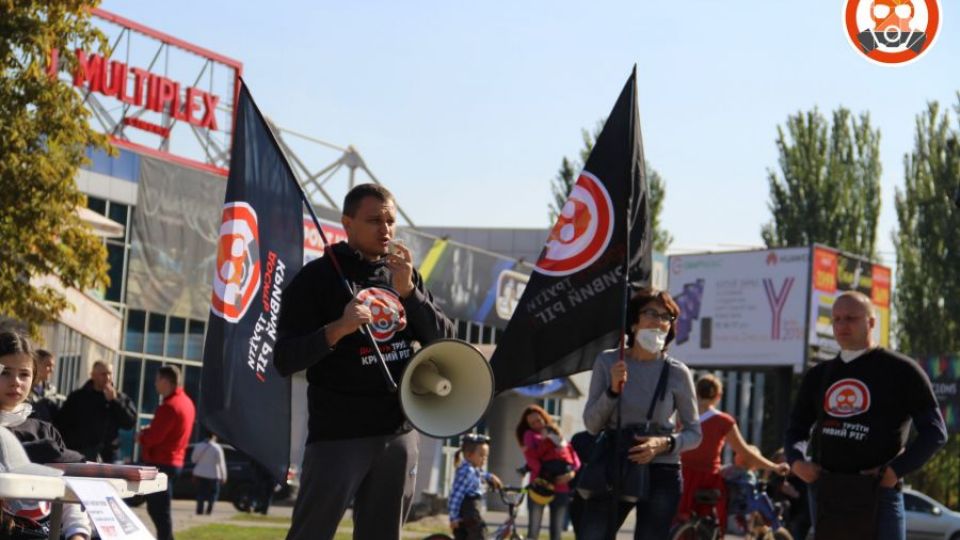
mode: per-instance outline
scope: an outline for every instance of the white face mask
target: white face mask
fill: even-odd
[[[657,328],[645,328],[637,331],[635,335],[635,341],[640,347],[649,352],[661,352],[665,345],[668,331]]]

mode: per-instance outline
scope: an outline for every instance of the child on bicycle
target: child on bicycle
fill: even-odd
[[[483,518],[484,498],[487,482],[497,490],[503,485],[496,475],[483,470],[489,454],[489,438],[485,435],[467,434],[461,437],[461,447],[455,456],[456,471],[448,504],[450,526],[456,540],[484,540],[486,533],[486,524]]]
[[[738,525],[746,531],[749,527],[748,518],[755,512],[759,512],[764,519],[770,520],[774,518],[774,509],[771,502],[765,493],[758,490],[758,478],[757,469],[761,467],[783,476],[788,470],[781,464],[775,464],[764,458],[761,462],[754,456],[762,456],[758,448],[752,445],[747,445],[748,452],[736,453],[733,465],[726,466],[720,472],[726,484],[727,492],[727,511],[736,516]]]

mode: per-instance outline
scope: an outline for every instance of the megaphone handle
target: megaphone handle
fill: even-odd
[[[391,392],[397,392],[398,386],[388,368],[377,343],[369,327],[369,324],[363,324],[360,328],[362,334],[363,334],[367,337],[377,359],[377,362],[380,367],[388,387]]]

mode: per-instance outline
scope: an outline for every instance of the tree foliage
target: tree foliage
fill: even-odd
[[[604,122],[600,120],[592,133],[584,128],[581,132],[584,146],[580,149],[578,159],[572,160],[566,157],[562,158],[560,168],[551,183],[552,199],[548,205],[550,222],[554,224],[560,211],[563,207],[580,171],[587,160],[593,148],[594,142],[602,129]],[[672,234],[662,228],[661,219],[661,214],[665,197],[665,184],[660,174],[645,162],[646,176],[650,192],[651,229],[654,235],[653,250],[661,253],[666,252],[673,240]]]
[[[75,178],[78,167],[86,161],[88,148],[108,148],[108,138],[91,130],[87,120],[89,115],[77,91],[46,73],[50,50],[68,51],[77,48],[105,50],[104,37],[91,25],[89,11],[95,3],[73,0],[0,0],[0,187],[0,315],[17,319],[36,337],[42,323],[55,319],[68,304],[63,294],[52,288],[31,283],[31,278],[56,275],[64,286],[83,289],[105,285],[108,281],[105,247],[81,220],[76,210],[85,204],[85,197],[76,187]],[[71,54],[62,54],[62,68],[73,71],[75,60]]]
[[[897,257],[896,289],[894,299],[897,316],[896,332],[900,349],[916,358],[932,355],[954,355],[960,353],[960,211],[952,201],[960,179],[960,131],[951,128],[949,115],[934,101],[915,120],[915,147],[904,159],[905,182],[903,190],[896,189],[895,204],[899,227],[893,236]],[[960,434],[953,434],[946,447],[920,470],[910,476],[909,481],[917,488],[955,508],[960,507],[960,486],[956,483],[960,475]],[[955,113],[960,121],[960,98]]]
[[[916,120],[914,151],[904,157],[905,183],[903,190],[897,189],[895,203],[899,227],[893,238],[897,255],[897,268],[895,302],[898,318],[897,335],[900,348],[913,354],[960,353],[960,229],[960,212],[951,200],[960,179],[960,150],[957,131],[951,129],[948,116],[934,101]]]
[[[846,109],[841,107],[832,113],[832,124],[816,109],[788,117],[786,127],[778,126],[776,143],[779,155],[780,172],[768,170],[772,221],[762,227],[762,237],[768,247],[802,246],[817,242],[874,259],[876,254],[876,232],[880,209],[880,184],[881,166],[879,156],[880,131],[871,127],[868,113],[855,117]]]

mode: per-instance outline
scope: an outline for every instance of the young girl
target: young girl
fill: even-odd
[[[36,358],[28,339],[17,333],[3,330],[0,334],[0,402],[0,426],[6,427],[19,439],[32,462],[39,463],[55,463],[83,462],[82,455],[66,448],[58,431],[48,422],[29,417],[33,407],[26,402],[37,372]],[[70,540],[85,540],[91,537],[91,526],[79,504],[65,504],[63,510],[63,523],[64,537]],[[42,521],[48,520],[50,511],[50,503],[19,500],[3,500],[3,512]]]
[[[563,439],[559,428],[544,408],[531,404],[523,412],[515,431],[517,440],[523,450],[527,467],[530,471],[531,488],[528,492],[528,509],[529,513],[528,538],[538,538],[545,506],[550,506],[550,540],[559,540],[570,501],[570,483],[580,466],[580,460],[573,448]]]
[[[483,435],[473,434],[462,435],[461,448],[455,456],[456,471],[448,504],[450,525],[456,540],[483,540],[486,536],[486,526],[482,514],[485,483],[490,483],[496,490],[503,486],[497,475],[482,470],[489,454],[489,438]],[[463,462],[459,462],[462,454]]]

